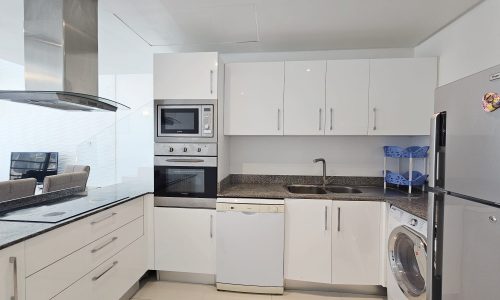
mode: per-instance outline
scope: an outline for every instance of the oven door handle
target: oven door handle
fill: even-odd
[[[179,162],[196,163],[201,163],[206,161],[203,159],[166,159],[167,162]]]

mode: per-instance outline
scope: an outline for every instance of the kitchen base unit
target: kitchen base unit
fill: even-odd
[[[163,271],[202,274],[215,274],[215,210],[211,209],[177,208],[169,207],[154,207],[155,256],[155,270]]]
[[[284,286],[283,270],[284,234],[284,200],[272,199],[218,198],[217,203],[217,226],[216,283],[217,289],[240,292],[271,294],[283,294]]]

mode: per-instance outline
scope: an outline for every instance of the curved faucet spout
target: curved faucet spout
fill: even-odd
[[[326,186],[326,162],[324,158],[317,158],[313,160],[313,163],[322,162],[323,166],[323,183],[322,185],[324,189]]]

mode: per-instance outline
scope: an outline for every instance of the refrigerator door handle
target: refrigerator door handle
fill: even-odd
[[[437,165],[436,160],[437,150],[436,152],[438,145],[437,146],[438,132],[438,123],[437,121],[440,114],[438,113],[432,115],[430,128],[431,128],[430,151],[430,156],[429,154],[430,160],[429,159],[430,169],[428,182],[430,187],[435,187],[435,183],[437,179],[436,171]]]
[[[427,299],[432,299],[433,293],[433,288],[434,266],[434,255],[435,255],[434,251],[435,247],[434,233],[435,223],[434,225],[435,203],[435,198],[434,200],[435,195],[433,192],[429,192],[428,197],[428,204],[427,213],[428,217],[427,234],[427,257],[426,280],[426,289]]]

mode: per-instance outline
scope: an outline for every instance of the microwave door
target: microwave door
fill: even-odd
[[[201,136],[201,111],[200,106],[180,106],[161,106],[158,110],[158,114],[157,118],[158,122],[158,136],[184,136],[197,137]]]

